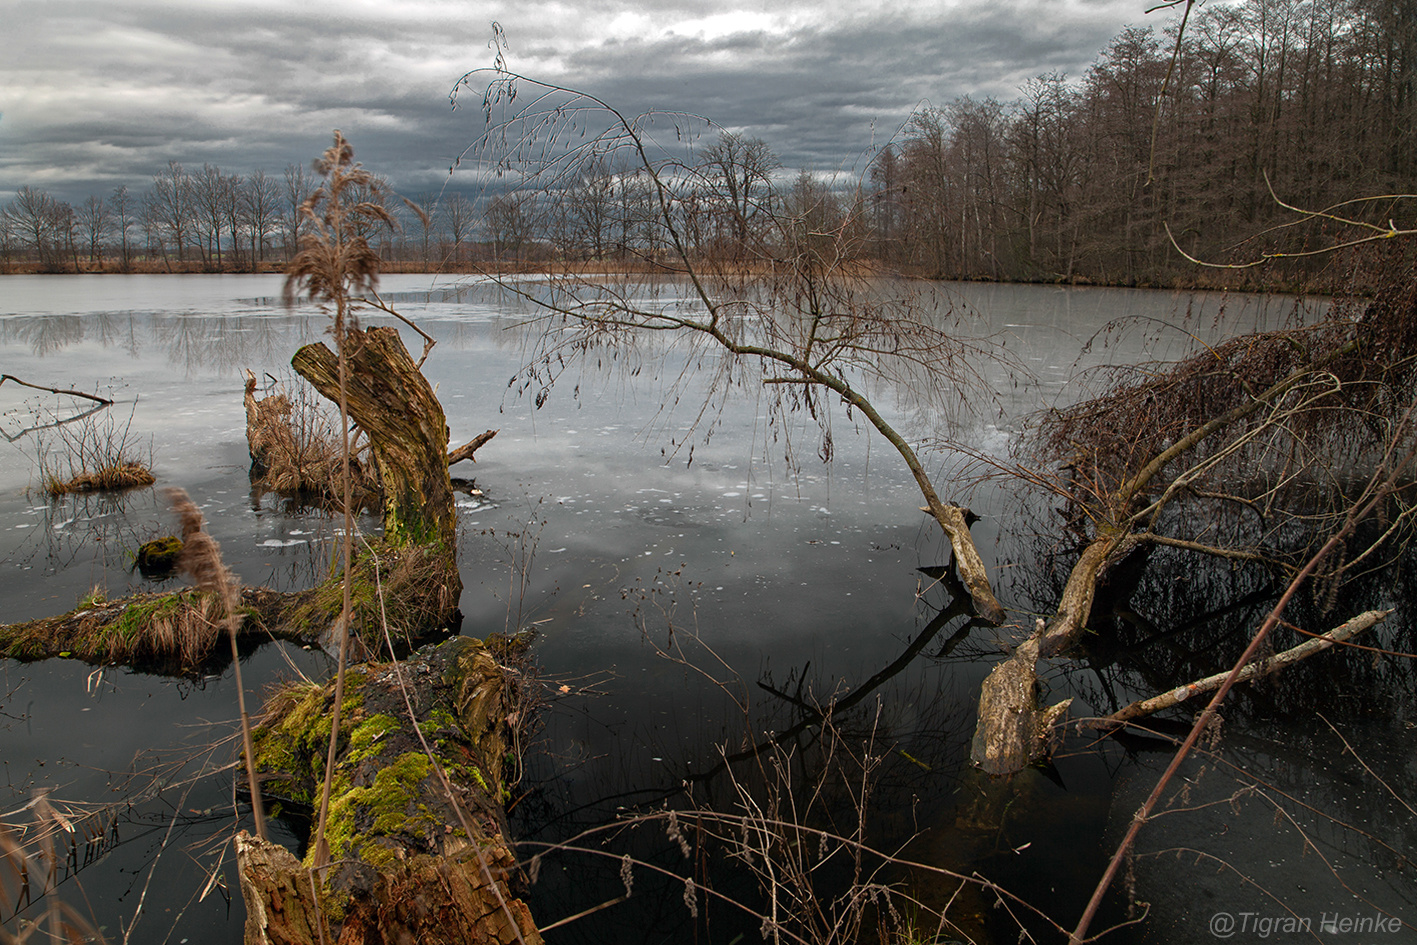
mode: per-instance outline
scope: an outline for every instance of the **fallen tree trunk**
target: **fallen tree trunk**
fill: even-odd
[[[1375,625],[1385,619],[1392,610],[1364,612],[1332,630],[1316,636],[1286,651],[1249,664],[1236,675],[1236,682],[1243,682],[1275,672],[1316,653],[1326,650]],[[1228,670],[1182,686],[1150,698],[1136,701],[1104,718],[1089,722],[1089,728],[1109,728],[1172,707],[1197,695],[1218,689],[1231,674]]]
[[[371,664],[351,671],[346,683],[328,831],[332,866],[322,872],[313,868],[313,848],[302,865],[284,848],[241,834],[238,838],[238,864],[247,911],[246,945],[315,945],[320,942],[519,943],[541,942],[526,905],[515,894],[519,874],[505,838],[503,759],[513,742],[507,719],[516,701],[514,677],[481,642],[460,637],[421,650],[402,664]],[[274,695],[254,736],[257,770],[269,803],[309,809],[318,801],[334,699],[334,684],[296,686]]]

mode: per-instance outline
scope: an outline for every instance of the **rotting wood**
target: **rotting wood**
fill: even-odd
[[[1068,699],[1047,708],[1041,707],[1038,697],[1039,684],[1036,669],[1043,630],[1040,619],[1036,632],[1017,647],[1011,657],[995,666],[983,684],[979,705],[979,716],[971,747],[971,761],[989,775],[1009,775],[1047,757],[1072,700]]]
[[[1391,610],[1363,612],[1330,631],[1315,636],[1296,646],[1267,658],[1250,663],[1236,675],[1236,682],[1243,682],[1275,672],[1316,653],[1324,651],[1377,624],[1391,614]],[[1109,728],[1177,705],[1197,695],[1217,689],[1230,675],[1229,669],[1146,699],[1136,701],[1106,717],[1087,723],[1090,728]]]
[[[238,841],[238,861],[248,914],[246,945],[313,945],[323,923],[327,942],[540,943],[533,920],[514,890],[520,880],[505,838],[503,759],[512,741],[508,721],[515,680],[482,642],[460,637],[423,649],[401,664],[372,664],[354,670],[347,680],[329,832],[333,865],[311,885],[313,862],[299,863],[287,851],[244,835]],[[333,685],[299,686],[274,695],[254,739],[264,790],[298,804],[314,804],[321,778],[334,698]]]
[[[449,452],[447,459],[449,467],[464,460],[475,461],[475,451],[492,439],[500,430],[486,430],[467,443]]]
[[[316,497],[317,501],[335,502],[340,458],[335,429],[329,429],[327,438],[319,436],[321,425],[312,418],[300,419],[296,403],[285,392],[276,392],[263,397],[256,397],[257,376],[248,369],[245,373],[244,400],[248,449],[252,462],[252,478],[260,487],[285,495]],[[381,497],[373,470],[355,454],[350,463],[354,506],[362,508],[377,508]],[[475,461],[475,453],[500,431],[488,430],[447,453],[447,463],[450,467],[464,460]]]
[[[456,517],[447,467],[446,445],[450,438],[443,410],[432,389],[407,352],[396,329],[388,326],[346,330],[345,343],[349,368],[346,394],[350,418],[368,435],[383,494],[385,539],[397,543],[440,543],[449,548],[457,546]],[[338,358],[325,344],[317,343],[301,347],[292,360],[292,367],[324,396],[338,403],[340,394]]]

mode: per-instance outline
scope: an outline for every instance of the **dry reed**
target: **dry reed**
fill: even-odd
[[[238,627],[242,619],[239,608],[239,585],[234,575],[222,562],[218,542],[202,529],[204,524],[202,513],[183,490],[174,488],[167,491],[167,497],[179,515],[182,532],[183,550],[178,562],[179,569],[190,576],[200,589],[208,591],[221,602],[224,621],[228,633],[242,725],[243,747],[256,832],[262,841],[266,840],[265,821],[259,785],[255,772],[250,720],[245,701],[237,636]]]

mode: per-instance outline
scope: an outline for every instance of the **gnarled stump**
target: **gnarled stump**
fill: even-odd
[[[346,683],[328,831],[332,864],[322,876],[284,851],[244,836],[238,846],[243,895],[248,909],[246,943],[302,943],[323,921],[329,942],[509,943],[541,941],[525,905],[514,895],[515,860],[504,839],[503,760],[510,743],[507,719],[513,694],[506,672],[482,643],[461,637],[421,650],[402,664],[371,664],[352,671]],[[275,695],[253,737],[263,793],[288,805],[313,807],[319,797],[334,694],[334,685],[296,687]],[[418,726],[410,721],[405,692]]]
[[[407,352],[395,327],[374,327],[366,330],[350,329],[345,334],[347,373],[346,397],[350,418],[367,433],[383,491],[385,540],[395,544],[439,542],[450,548],[456,545],[456,517],[448,472],[446,446],[450,437],[443,410],[432,389]],[[299,348],[291,365],[323,395],[336,403],[340,402],[338,359],[322,342]]]
[[[971,747],[971,760],[989,775],[1011,775],[1048,755],[1056,727],[1065,717],[1072,699],[1067,699],[1045,710],[1039,705],[1036,666],[1039,655],[1040,632],[1020,644],[1011,657],[994,668],[983,684],[979,707],[979,716]]]

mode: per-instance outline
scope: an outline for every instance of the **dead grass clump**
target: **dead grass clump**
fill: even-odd
[[[145,458],[131,427],[133,413],[120,425],[105,411],[100,419],[88,414],[73,423],[60,424],[56,429],[61,443],[56,455],[46,450],[40,457],[40,472],[43,490],[51,497],[82,492],[125,489],[152,485],[156,481],[151,471],[151,450]]]
[[[155,478],[149,469],[140,462],[130,461],[117,465],[80,473],[67,480],[46,473],[44,479],[44,491],[52,497],[79,492],[118,490],[153,485]]]
[[[293,395],[281,387],[261,399],[256,396],[257,377],[248,371],[246,375],[245,396],[248,445],[252,461],[252,472],[263,488],[286,496],[311,498],[323,504],[336,505],[340,490],[342,445],[337,421],[305,385],[295,386]],[[352,502],[355,508],[374,506],[379,502],[378,484],[372,470],[355,454],[350,463]]]

